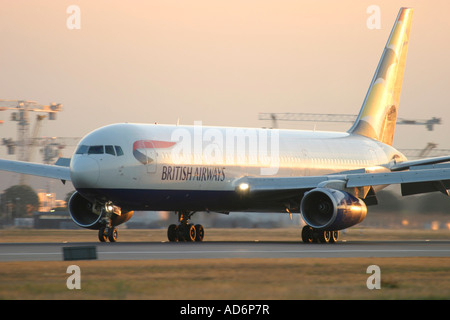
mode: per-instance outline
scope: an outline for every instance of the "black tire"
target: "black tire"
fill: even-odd
[[[108,238],[110,242],[116,242],[118,238],[118,232],[117,228],[110,228],[108,234]]]
[[[185,224],[179,224],[177,227],[176,235],[178,243],[179,242],[183,242],[187,241],[186,237],[187,231],[187,225]]]
[[[305,243],[312,243],[313,241],[313,228],[307,225],[302,228],[302,241]]]
[[[98,232],[98,238],[100,242],[106,242],[107,240],[107,235],[105,233],[105,228],[100,228]]]
[[[337,243],[339,239],[339,231],[331,231],[330,243]]]
[[[203,241],[204,237],[204,229],[202,225],[198,224],[196,226],[195,224],[196,235],[195,240],[196,242],[200,242]]]
[[[172,225],[169,225],[167,234],[169,242],[177,242],[178,240],[178,235],[177,237],[178,230],[178,226],[174,224],[170,224]]]
[[[187,225],[185,231],[185,241],[192,242],[196,240],[196,229],[194,225]]]
[[[322,243],[329,243],[330,241],[331,236],[331,232],[329,231],[320,231],[318,237],[319,242]]]

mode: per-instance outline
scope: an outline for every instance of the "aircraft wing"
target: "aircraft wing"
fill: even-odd
[[[410,169],[406,171],[394,171],[384,168],[384,172],[369,172],[363,169],[321,176],[299,177],[244,177],[236,181],[236,190],[239,192],[245,192],[252,197],[266,197],[275,196],[279,198],[294,196],[298,196],[307,191],[315,188],[322,187],[336,188],[353,192],[360,192],[356,195],[364,199],[370,189],[363,190],[362,188],[394,184],[401,184],[402,195],[409,195],[439,191],[447,195],[450,188],[450,163],[437,163],[437,160],[417,162],[420,164],[414,166],[412,162],[406,166]],[[360,196],[362,192],[365,196]]]
[[[407,171],[401,171],[381,173],[371,174],[354,174],[348,176],[347,185],[348,188],[356,187],[382,185],[393,184],[400,184],[403,196],[430,192],[439,191],[447,195],[450,187],[450,164],[435,164],[433,165],[423,165],[412,167]]]
[[[0,159],[0,170],[13,172],[32,175],[40,176],[50,178],[62,180],[63,182],[67,181],[71,181],[70,170],[69,166],[51,165],[41,164],[21,161],[7,160]]]
[[[392,171],[400,171],[419,166],[448,162],[450,161],[450,156],[440,156],[442,157],[437,157],[421,159],[417,160],[405,161],[393,164],[388,168]]]

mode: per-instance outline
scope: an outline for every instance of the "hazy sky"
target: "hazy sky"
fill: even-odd
[[[191,124],[198,119],[206,125],[261,127],[271,123],[258,120],[258,112],[279,112],[358,113],[400,6],[409,6],[415,9],[399,114],[402,118],[423,119],[442,116],[444,124],[429,133],[424,127],[398,126],[394,143],[401,148],[422,148],[429,141],[438,143],[440,148],[450,148],[448,137],[450,122],[449,90],[450,60],[450,1],[414,1],[260,0],[133,0],[129,1],[95,0],[3,0],[0,6],[0,99],[31,99],[43,103],[58,102],[65,106],[56,121],[46,121],[41,135],[71,137],[82,136],[100,126],[118,122],[147,122]],[[16,137],[16,123],[9,121],[10,112],[0,112],[0,120],[6,120],[0,127],[0,137]],[[381,29],[370,30],[367,26],[369,15],[366,11],[371,4],[381,8]],[[65,11],[72,3],[80,7],[80,29],[68,30],[66,22],[70,15]],[[298,122],[284,123],[279,127],[312,129],[315,124]],[[322,130],[346,130],[350,125],[338,126],[320,122],[315,128]],[[2,158],[6,148],[0,145]]]

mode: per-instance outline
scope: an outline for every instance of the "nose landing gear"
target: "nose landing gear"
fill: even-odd
[[[117,228],[112,225],[111,217],[112,213],[106,211],[101,221],[101,226],[98,233],[98,238],[100,242],[105,242],[108,240],[111,242],[117,242],[118,236],[118,232]]]
[[[171,224],[168,228],[168,233],[167,231],[168,238],[170,242],[179,242],[177,241],[184,242],[199,242],[203,241],[204,237],[204,229],[202,225],[198,224],[194,225],[189,223],[189,220],[195,212],[183,212],[179,211],[178,214],[179,225]]]
[[[98,237],[100,242],[105,242],[108,240],[111,242],[116,242],[118,238],[118,232],[117,228],[113,227],[103,227],[99,229]]]

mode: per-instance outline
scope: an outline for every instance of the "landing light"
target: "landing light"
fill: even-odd
[[[114,208],[112,204],[110,203],[106,204],[105,207],[106,211],[112,213]]]
[[[239,191],[244,192],[249,190],[249,184],[247,183],[241,183],[238,188],[239,188]]]
[[[105,205],[105,211],[109,213],[113,213],[120,216],[121,214],[121,208],[117,206],[116,206],[111,202],[107,202]]]

